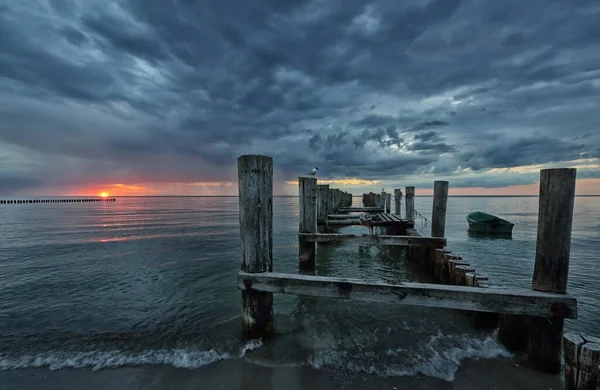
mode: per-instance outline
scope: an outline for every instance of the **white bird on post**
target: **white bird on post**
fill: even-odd
[[[318,170],[319,170],[318,167],[313,168],[308,174],[308,175],[312,176],[315,176]]]

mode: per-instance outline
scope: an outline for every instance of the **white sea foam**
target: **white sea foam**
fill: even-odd
[[[238,354],[221,353],[214,350],[170,349],[147,350],[135,353],[124,352],[119,350],[107,351],[76,352],[58,351],[46,352],[33,355],[23,355],[15,357],[0,357],[0,370],[47,367],[52,370],[68,368],[91,368],[95,370],[128,366],[155,365],[168,365],[179,368],[195,369],[221,360],[244,357],[247,352],[262,347],[262,341],[254,340],[245,344],[240,350]]]
[[[346,369],[357,372],[365,372],[384,377],[397,376],[412,376],[421,374],[449,381],[453,381],[462,361],[466,359],[490,359],[500,357],[510,357],[509,353],[491,337],[479,338],[467,335],[454,335],[448,336],[438,333],[425,344],[414,350],[396,349],[390,349],[382,353],[379,359],[373,359],[372,353],[362,353],[358,354],[354,351],[350,351],[331,349],[316,350],[310,363],[313,367],[320,368],[328,366]],[[401,357],[401,359],[390,359],[390,357]]]

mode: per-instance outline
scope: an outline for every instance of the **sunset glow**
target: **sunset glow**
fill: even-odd
[[[100,197],[105,198],[106,198],[110,195],[106,192],[102,192],[101,194],[100,192]]]

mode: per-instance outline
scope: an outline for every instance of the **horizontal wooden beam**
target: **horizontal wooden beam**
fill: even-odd
[[[366,234],[362,235],[353,234],[331,233],[298,233],[299,238],[306,242],[313,242],[322,243],[338,241],[342,240],[353,243],[374,244],[405,246],[425,246],[444,247],[446,244],[446,238],[414,236],[384,235],[370,235]]]
[[[329,219],[343,220],[348,219],[354,219],[358,220],[360,217],[359,215],[353,214],[330,214],[326,216]]]
[[[378,207],[343,207],[338,209],[341,212],[382,212],[384,208]]]
[[[577,300],[569,295],[544,293],[536,291],[470,287],[414,283],[389,284],[381,282],[368,282],[356,279],[275,273],[252,273],[238,272],[238,288],[242,290],[289,294],[383,303],[473,311],[548,317],[577,318]]]

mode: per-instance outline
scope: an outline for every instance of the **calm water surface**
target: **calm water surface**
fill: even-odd
[[[508,355],[496,342],[494,333],[471,330],[467,317],[447,310],[412,308],[279,295],[275,298],[277,337],[267,345],[243,340],[240,334],[240,294],[235,285],[240,262],[237,198],[197,198],[120,198],[115,203],[3,205],[0,209],[0,369],[85,367],[100,368],[150,364],[194,368],[223,359],[243,358],[269,366],[290,365],[334,366],[386,376],[425,374],[451,380],[463,358],[491,358]],[[533,269],[538,198],[449,198],[446,233],[450,249],[463,257],[497,284],[530,289]],[[566,327],[598,335],[600,320],[600,263],[600,198],[576,198],[568,292],[578,297],[580,319],[567,322]],[[405,263],[402,249],[363,245],[336,244],[319,246],[317,274],[363,278],[393,282],[420,280],[418,273]],[[274,271],[297,273],[297,250],[298,200],[294,198],[274,198]],[[485,239],[468,236],[465,214],[478,209],[502,216],[516,223],[512,239]],[[416,209],[428,217],[431,212],[432,197],[417,197]],[[361,226],[342,230],[362,232]]]

